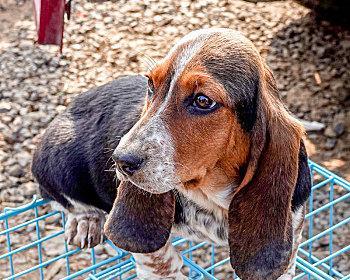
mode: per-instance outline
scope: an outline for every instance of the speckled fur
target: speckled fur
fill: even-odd
[[[152,253],[146,254],[140,254],[134,253],[132,254],[135,260],[138,276],[140,279],[147,280],[154,280],[161,279],[172,280],[176,280],[187,279],[187,277],[182,274],[181,269],[183,262],[181,257],[175,248],[171,244],[169,240],[166,245],[157,251]]]
[[[148,120],[146,118],[147,116],[140,119],[130,131],[126,135],[122,137],[118,146],[114,153],[117,154],[122,153],[127,150],[128,153],[140,153],[148,159],[146,164],[143,168],[143,174],[147,174],[147,178],[142,177],[137,174],[131,178],[127,178],[117,170],[117,175],[119,180],[129,180],[136,185],[146,191],[153,193],[164,193],[174,188],[179,182],[179,181],[175,173],[175,165],[173,161],[173,157],[174,149],[172,145],[172,141],[163,122],[160,117],[157,115]]]

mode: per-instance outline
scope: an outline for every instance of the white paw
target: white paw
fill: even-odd
[[[66,225],[65,232],[66,239],[68,244],[77,246],[81,248],[91,248],[103,242],[104,237],[103,234],[103,228],[105,221],[105,215],[102,213],[94,211],[78,214],[68,213],[68,217]]]

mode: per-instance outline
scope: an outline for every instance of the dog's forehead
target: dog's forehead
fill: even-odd
[[[160,65],[161,68],[166,69],[167,74],[172,76],[171,80],[170,91],[174,86],[174,85],[186,67],[189,63],[196,55],[204,45],[209,38],[215,34],[215,31],[211,29],[202,29],[191,32],[179,40],[170,50]]]
[[[189,54],[189,50],[192,49],[194,52],[200,48],[201,46],[205,41],[207,39],[213,35],[222,32],[220,29],[201,29],[199,30],[193,31],[183,37],[179,40],[177,42],[170,50],[166,58],[168,58],[172,57],[175,52],[178,56]]]
[[[229,29],[221,28],[212,28],[210,29],[202,29],[191,32],[182,38],[173,46],[165,57],[161,62],[153,73],[161,80],[167,78],[171,80],[171,85],[169,89],[171,90],[183,72],[199,65],[203,66],[208,59],[216,58],[227,59],[227,52],[234,50],[237,50],[236,54],[254,51],[254,45],[243,35],[240,32]],[[243,59],[248,58],[243,56],[241,58]],[[240,54],[236,58],[240,59]]]
[[[229,29],[223,28],[210,28],[208,29],[202,29],[193,31],[181,38],[171,49],[165,59],[173,59],[173,61],[175,57],[179,58],[174,63],[187,59],[196,54],[203,47],[209,47],[214,44],[217,47],[224,44],[240,45],[244,48],[246,46],[251,47],[251,42],[242,34],[240,32]]]

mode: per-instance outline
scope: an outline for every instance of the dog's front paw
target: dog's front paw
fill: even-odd
[[[85,212],[87,213],[76,214],[68,213],[68,217],[66,225],[65,232],[67,243],[71,245],[75,245],[81,248],[91,248],[103,242],[104,237],[103,232],[103,228],[105,221],[105,214],[98,212]]]

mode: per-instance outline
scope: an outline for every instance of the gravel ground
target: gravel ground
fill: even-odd
[[[123,74],[146,72],[148,56],[156,60],[162,58],[172,43],[193,29],[205,27],[230,27],[241,31],[253,41],[274,72],[281,95],[290,110],[299,117],[324,123],[327,128],[321,132],[308,134],[307,147],[312,159],[350,180],[350,31],[322,22],[316,22],[309,10],[291,1],[282,1],[254,4],[241,1],[216,1],[212,0],[190,1],[151,0],[143,1],[73,1],[72,20],[66,24],[63,55],[59,55],[56,47],[33,45],[36,36],[32,13],[31,1],[1,0],[0,6],[0,210],[6,206],[14,206],[28,201],[36,191],[37,186],[33,181],[29,171],[31,155],[41,133],[52,119],[67,106],[75,95],[92,87],[103,84]],[[349,230],[344,230],[341,235],[349,237]],[[323,202],[327,193],[319,198]]]

